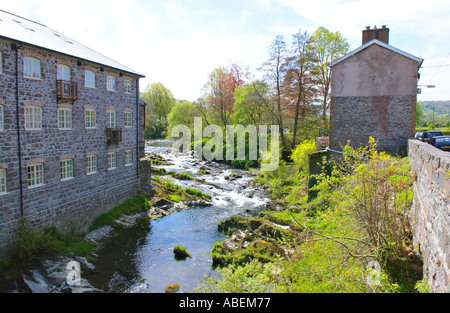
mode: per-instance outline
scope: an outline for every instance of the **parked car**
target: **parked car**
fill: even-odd
[[[442,131],[439,131],[433,130],[431,131],[424,131],[421,138],[422,138],[421,141],[425,142],[429,142],[431,138],[438,136],[443,136],[443,135]]]
[[[440,149],[444,151],[450,151],[450,136],[437,136],[430,139],[429,143],[435,147]]]
[[[415,139],[420,140],[422,139],[423,133],[424,132],[417,132],[414,137]]]

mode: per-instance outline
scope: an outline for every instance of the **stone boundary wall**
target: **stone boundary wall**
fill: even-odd
[[[410,214],[413,231],[414,243],[415,247],[418,248],[422,255],[424,264],[424,278],[430,286],[432,292],[439,293],[446,293],[450,292],[450,179],[450,152],[445,152],[425,143],[415,140],[409,140],[409,156],[413,175],[417,176],[414,186],[414,196],[412,208]]]

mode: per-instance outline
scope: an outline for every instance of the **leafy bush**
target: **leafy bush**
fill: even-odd
[[[67,253],[83,256],[87,256],[92,250],[92,246],[87,242],[83,240],[81,234],[63,234],[54,226],[45,227],[42,231],[32,229],[29,227],[21,226],[18,231],[16,237],[16,242],[13,246],[9,262],[10,266],[21,269],[29,267],[34,263],[42,260],[45,258]]]
[[[308,160],[310,160],[308,158],[310,154],[316,151],[316,145],[315,140],[306,140],[301,143],[301,144],[297,146],[295,150],[293,150],[291,157],[292,160],[300,170],[307,173],[309,164]]]
[[[235,265],[231,265],[227,267],[218,269],[221,279],[217,280],[210,277],[207,279],[198,287],[193,291],[204,293],[262,293],[274,291],[275,287],[273,281],[277,274],[278,273],[277,268],[274,264],[270,263],[263,264],[256,260],[242,266]]]

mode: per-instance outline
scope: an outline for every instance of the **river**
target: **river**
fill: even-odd
[[[147,141],[146,152],[159,154],[172,165],[161,165],[168,171],[183,172],[215,184],[210,185],[192,181],[183,181],[165,176],[161,178],[169,178],[176,184],[184,188],[193,187],[212,196],[212,205],[193,207],[176,212],[157,220],[141,221],[134,226],[120,231],[112,238],[108,240],[99,252],[95,264],[95,270],[84,276],[93,286],[107,292],[124,292],[157,293],[164,292],[167,285],[175,282],[181,286],[180,292],[190,292],[200,284],[205,276],[214,276],[218,274],[212,267],[211,250],[215,242],[225,240],[225,235],[217,230],[217,223],[234,215],[253,215],[262,210],[268,199],[263,192],[252,184],[253,176],[247,171],[234,169],[224,164],[197,160],[189,153],[177,153],[171,150],[172,141],[166,140]],[[174,259],[173,250],[174,245],[183,245],[193,257],[182,261]],[[238,178],[230,180],[225,178],[234,172]],[[199,174],[199,169],[207,169],[211,174]]]

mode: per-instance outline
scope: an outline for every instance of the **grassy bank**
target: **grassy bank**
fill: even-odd
[[[63,233],[53,226],[46,227],[40,230],[33,229],[24,225],[19,228],[16,237],[16,242],[10,250],[8,257],[0,266],[0,273],[8,272],[9,278],[14,278],[23,271],[33,265],[45,260],[45,259],[62,255],[69,255],[89,258],[94,249],[94,244],[86,239],[86,233],[82,232],[78,233]],[[149,201],[143,196],[139,196],[129,199],[111,210],[97,217],[93,222],[88,229],[91,231],[109,225],[115,225],[114,221],[122,216],[147,211],[151,205]]]
[[[293,154],[294,163],[281,165],[277,171],[263,174],[255,180],[271,191],[275,210],[262,213],[259,217],[236,218],[225,221],[219,225],[231,239],[241,236],[241,240],[230,240],[215,244],[212,254],[224,279],[220,280],[208,279],[197,291],[232,292],[320,292],[423,292],[429,289],[422,280],[422,265],[419,253],[412,246],[411,226],[407,215],[412,201],[412,187],[413,179],[407,158],[399,158],[376,152],[376,145],[372,141],[370,146],[363,149],[354,150],[349,147],[344,148],[346,155],[338,162],[327,164],[332,172],[318,175],[317,196],[313,201],[307,203],[307,176],[305,154],[299,150]],[[366,159],[354,158],[355,154]]]

